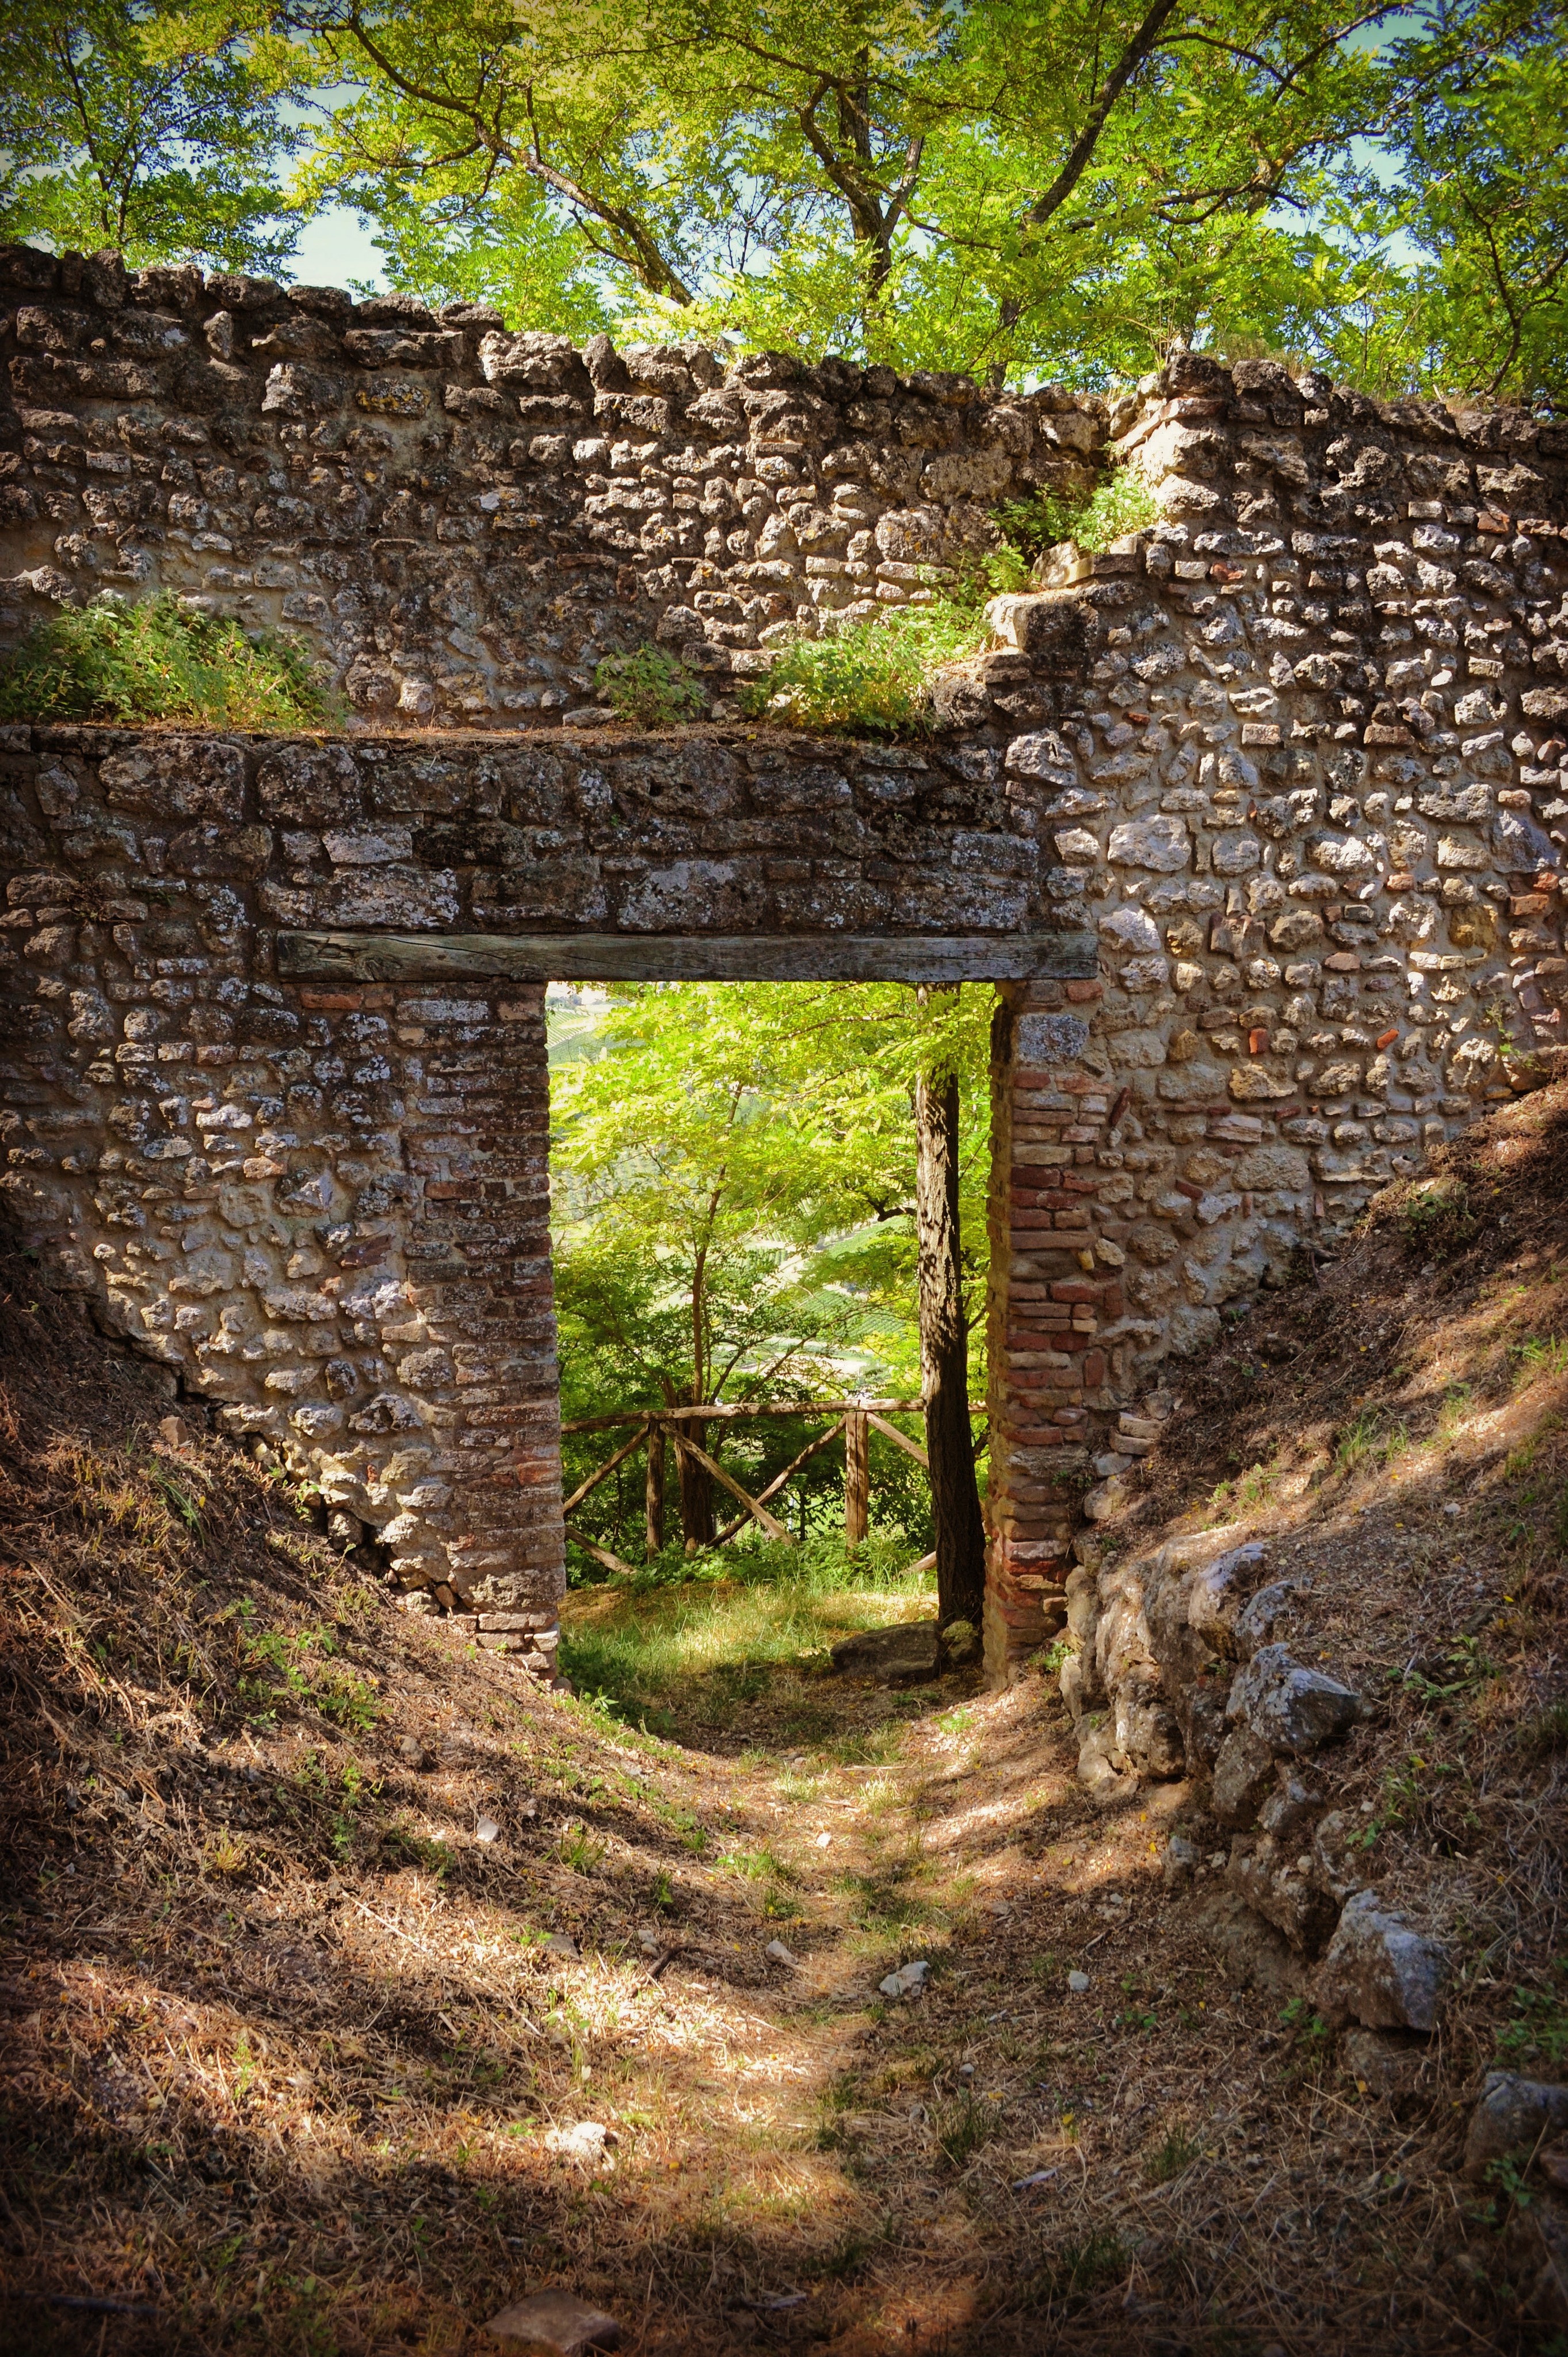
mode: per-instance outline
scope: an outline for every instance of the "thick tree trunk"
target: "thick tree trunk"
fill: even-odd
[[[959,1221],[959,1089],[955,1075],[933,1074],[918,1081],[916,1094],[918,1305],[928,1456],[932,1499],[940,1625],[961,1618],[980,1627],[984,1579],[984,1531],[977,1485],[968,1401],[967,1326],[962,1301]]]
[[[666,1452],[663,1428],[655,1426],[650,1429],[648,1436],[645,1482],[645,1534],[647,1553],[650,1558],[658,1555],[663,1547],[665,1532],[665,1480]]]
[[[693,1458],[676,1437],[680,1488],[681,1514],[686,1553],[712,1544],[715,1534],[712,1475]],[[689,1437],[697,1447],[707,1449],[707,1425],[696,1419],[682,1419],[677,1433]]]

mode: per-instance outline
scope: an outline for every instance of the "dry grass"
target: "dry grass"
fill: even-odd
[[[1170,1824],[1201,1826],[1202,1792],[1155,1785],[1119,1814],[1097,1814],[1079,1791],[1058,1698],[1040,1677],[994,1697],[950,1679],[935,1699],[773,1670],[758,1689],[710,1646],[680,1745],[533,1689],[438,1626],[393,1614],[370,1567],[333,1556],[302,1502],[204,1435],[170,1450],[155,1429],[166,1405],[15,1262],[0,1340],[13,1380],[0,1418],[5,1534],[4,1744],[11,1873],[1,1924],[4,2348],[22,2352],[478,2351],[482,2319],[524,2289],[560,2281],[623,2318],[629,2349],[721,2357],[744,2350],[1225,2352],[1520,2351],[1550,2344],[1520,2316],[1524,2247],[1511,2196],[1455,2177],[1466,2102],[1495,2055],[1560,2071],[1568,2030],[1553,1973],[1562,1860],[1561,1332],[1549,1236],[1423,1278],[1396,1228],[1378,1228],[1349,1265],[1262,1312],[1208,1371],[1156,1458],[1128,1543],[1151,1544],[1161,1523],[1237,1515],[1311,1580],[1319,1652],[1381,1699],[1379,1717],[1325,1763],[1391,1896],[1444,1917],[1462,1969],[1430,2090],[1397,2106],[1361,2088],[1289,1986],[1248,1986],[1208,1925],[1219,1877],[1168,1895],[1159,1857]],[[1548,1180],[1526,1155],[1507,1167],[1519,1231]],[[932,1964],[925,1994],[887,2000],[876,1983],[912,1954]],[[608,2132],[601,2158],[573,2158],[556,2133],[591,2121]],[[131,2303],[113,2311],[47,2306],[36,2293]],[[1367,1417],[1381,1453],[1340,1447]],[[764,1955],[781,1933],[799,1967]]]

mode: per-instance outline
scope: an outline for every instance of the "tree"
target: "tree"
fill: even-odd
[[[524,325],[576,325],[596,298],[631,327],[971,370],[1000,381],[1035,368],[1096,377],[1145,361],[1164,332],[1199,340],[1240,299],[1250,336],[1316,326],[1341,292],[1336,272],[1314,269],[1319,215],[1352,166],[1357,142],[1396,133],[1406,95],[1431,83],[1433,61],[1417,39],[1377,42],[1377,28],[1423,24],[1402,7],[1323,0],[998,0],[956,12],[936,0],[651,0],[635,12],[608,0],[567,0],[531,15],[494,0],[254,0],[312,48],[319,75],[353,94],[327,116],[302,188],[358,202],[378,224],[394,280],[415,284],[433,265],[428,219],[438,214],[441,283],[451,283],[464,240],[478,242],[493,285],[512,280]],[[1444,25],[1438,46],[1452,63],[1457,37]]]
[[[301,227],[274,174],[296,137],[281,121],[277,102],[292,73],[285,54],[281,82],[275,45],[264,71],[237,35],[204,46],[183,34],[177,17],[155,0],[5,0],[0,7],[0,236],[46,241],[57,250],[117,247],[133,264],[184,259],[229,269],[280,269],[294,252]]]
[[[939,1054],[915,1082],[916,1181],[919,1333],[928,1455],[932,1501],[940,1622],[965,1620],[979,1628],[983,1597],[985,1544],[968,1401],[969,1379],[968,1321],[965,1314],[960,1211],[961,1112],[960,1076],[950,1059]]]
[[[1386,208],[1390,220],[1422,253],[1409,296],[1409,341],[1421,352],[1421,372],[1433,389],[1561,403],[1568,394],[1568,68],[1563,48],[1568,16],[1559,5],[1520,11],[1493,6],[1465,28],[1471,37],[1461,44],[1443,27],[1455,54],[1447,70],[1426,77],[1409,117],[1406,173]]]

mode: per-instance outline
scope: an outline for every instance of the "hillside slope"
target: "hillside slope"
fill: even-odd
[[[1159,1775],[1118,1742],[1117,1684],[1144,1674],[1131,1638],[1099,1703],[1051,1662],[999,1697],[964,1675],[903,1691],[740,1659],[657,1738],[582,1700],[541,1693],[440,1625],[394,1612],[373,1564],[337,1554],[306,1500],[220,1441],[15,1255],[0,1270],[7,1887],[0,1901],[0,2348],[19,2351],[440,2352],[494,2347],[483,2321],[524,2291],[557,2283],[618,2315],[628,2349],[1224,2352],[1552,2349],[1568,2323],[1547,2263],[1561,2242],[1549,2149],[1466,2178],[1465,2143],[1485,2072],[1498,2063],[1553,2082],[1568,2059],[1568,1989],[1560,1972],[1568,1463],[1568,1089],[1528,1096],[1466,1136],[1426,1191],[1389,1198],[1341,1263],[1258,1305],[1208,1364],[1177,1372],[1164,1437],[1085,1547],[1077,1625],[1104,1618],[1138,1566],[1257,1546],[1241,1587],[1289,1584],[1273,1634],[1362,1703],[1348,1731],[1302,1760],[1304,1822],[1344,1821],[1333,1870],[1446,1947],[1435,2032],[1337,2029],[1322,2000],[1322,1950],[1337,1908],[1286,1859],[1287,1934],[1256,1914],[1258,1831],[1220,1826],[1198,1743]],[[600,1589],[572,1599],[565,1643],[603,1625]],[[897,1994],[878,1984],[912,1958],[931,1968]]]

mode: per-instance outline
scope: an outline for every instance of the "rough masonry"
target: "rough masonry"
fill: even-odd
[[[1157,1432],[1161,1365],[1194,1349],[1492,1095],[1541,1071],[1568,996],[1559,882],[1568,813],[1568,430],[1514,412],[1376,401],[1277,365],[1183,355],[1114,404],[1052,390],[994,401],[964,379],[675,350],[624,352],[506,331],[492,315],[161,270],[14,248],[0,255],[0,323],[13,407],[0,411],[0,638],[63,602],[161,587],[306,638],[361,716],[348,737],[281,742],[30,726],[6,739],[7,1197],[24,1230],[125,1329],[379,1532],[421,1608],[467,1610],[484,1637],[544,1660],[561,1580],[539,987],[551,973],[880,973],[998,983],[990,1319],[993,1420],[987,1653],[995,1674],[1063,1623],[1071,1534]],[[850,745],[746,725],[731,693],[785,636],[937,593],[992,541],[998,504],[1127,466],[1155,491],[1158,521],[1098,558],[1059,549],[1037,587],[992,603],[993,646],[941,682],[934,736],[909,746]],[[678,650],[710,689],[711,718],[660,739],[606,726],[592,665],[645,640]]]

